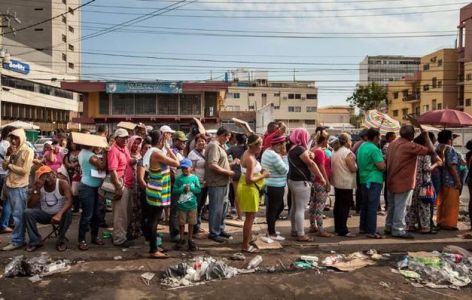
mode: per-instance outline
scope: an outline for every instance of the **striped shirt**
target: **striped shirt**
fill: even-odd
[[[289,167],[288,166],[288,161],[286,155],[283,159],[278,153],[271,149],[266,149],[263,153],[261,161],[262,161],[262,168],[270,172],[270,177],[266,179],[266,185],[274,187],[285,187],[287,182],[287,176]]]

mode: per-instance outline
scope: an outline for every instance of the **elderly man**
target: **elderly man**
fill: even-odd
[[[111,181],[115,188],[115,194],[112,205],[113,209],[113,244],[116,246],[125,247],[129,247],[131,243],[126,239],[129,220],[130,204],[130,194],[132,191],[129,182],[130,180],[132,183],[132,178],[125,178],[125,171],[129,164],[131,157],[128,148],[126,147],[128,139],[128,131],[124,129],[120,128],[114,132],[115,142],[110,149],[107,156],[107,162],[108,170],[111,175]]]
[[[3,193],[10,205],[15,225],[12,235],[11,243],[3,248],[4,251],[12,251],[25,245],[25,231],[23,217],[27,202],[27,190],[29,183],[29,177],[35,152],[26,144],[26,137],[24,129],[16,129],[9,134],[10,140],[10,146],[7,151],[5,159],[3,163],[3,169],[9,172],[6,179]]]
[[[400,138],[390,143],[387,152],[387,186],[389,203],[385,228],[385,233],[398,238],[413,239],[412,235],[406,232],[406,220],[407,206],[410,205],[414,188],[416,184],[416,177],[417,159],[418,155],[434,154],[434,147],[429,137],[428,132],[422,129],[421,131],[425,138],[426,142],[426,147],[412,142],[414,138],[415,132],[414,127],[410,125],[403,125],[400,130]]]
[[[26,250],[31,253],[43,245],[36,223],[45,224],[59,224],[59,232],[56,244],[56,250],[61,252],[66,250],[67,246],[65,242],[66,237],[66,233],[70,225],[72,218],[72,213],[70,209],[72,206],[72,198],[71,189],[67,181],[62,179],[57,178],[55,174],[51,168],[47,166],[42,166],[36,172],[36,179],[28,204],[29,208],[25,210],[24,215],[25,223],[29,238],[29,244]]]

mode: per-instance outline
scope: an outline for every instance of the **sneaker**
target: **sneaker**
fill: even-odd
[[[224,231],[222,231],[219,236],[223,238],[230,239],[232,239],[232,235]]]
[[[9,244],[1,249],[4,251],[12,251],[20,248],[24,246],[22,245],[16,245],[9,243]]]
[[[277,241],[285,241],[285,237],[284,237],[280,235],[275,235],[277,236],[267,236],[271,239]]]
[[[182,249],[185,244],[185,240],[181,239],[183,240],[180,240],[175,244],[174,249],[177,250],[182,250]]]
[[[198,249],[198,248],[194,241],[193,240],[189,240],[188,243],[188,247],[189,251],[197,251]]]
[[[225,243],[226,241],[227,240],[219,236],[210,236],[209,239],[214,241],[218,243]]]

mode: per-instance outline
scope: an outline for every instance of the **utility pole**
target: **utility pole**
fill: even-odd
[[[15,35],[15,29],[12,25],[13,21],[21,25],[21,21],[16,17],[16,13],[11,13],[8,9],[5,14],[0,10],[0,127],[2,127],[2,107],[3,93],[2,80],[3,63],[10,63],[10,55],[4,45],[4,35],[11,32]]]

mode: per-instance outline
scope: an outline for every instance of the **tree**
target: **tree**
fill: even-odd
[[[387,105],[387,91],[385,87],[374,82],[370,83],[372,84],[366,85],[358,85],[352,96],[347,99],[351,106],[356,107],[363,111],[367,111],[372,109],[376,109],[383,105]]]

